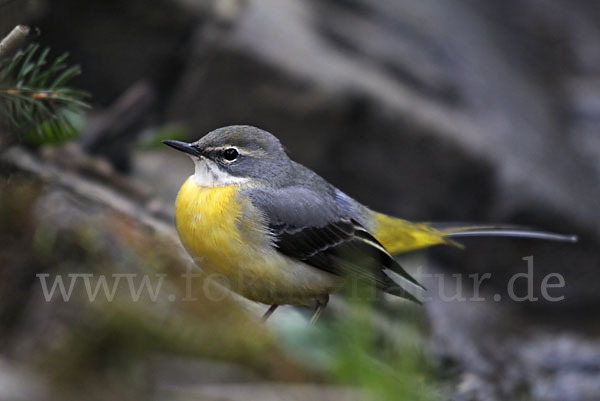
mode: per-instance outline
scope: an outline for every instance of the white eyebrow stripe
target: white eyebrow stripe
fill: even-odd
[[[239,151],[240,149],[239,147],[231,145],[223,145],[225,146],[209,147],[204,147],[203,149],[207,151],[223,150],[231,148],[233,148]]]
[[[240,154],[253,156],[258,157],[263,156],[267,153],[261,150],[256,150],[250,149],[243,147],[239,147],[232,145],[222,145],[224,146],[210,147],[206,147],[203,149],[209,152],[212,151],[220,151],[232,148],[236,149]]]

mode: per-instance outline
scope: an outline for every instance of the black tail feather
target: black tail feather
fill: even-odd
[[[431,223],[433,227],[443,232],[447,238],[476,237],[486,236],[501,237],[524,238],[564,242],[577,242],[579,238],[575,235],[568,235],[544,231],[524,226],[506,225],[487,225],[467,224]]]

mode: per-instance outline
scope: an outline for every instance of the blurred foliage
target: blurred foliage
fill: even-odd
[[[41,50],[39,44],[31,44],[23,50],[19,50],[13,57],[6,57],[0,60],[0,113],[8,120],[10,130],[17,133],[21,139],[31,144],[63,142],[77,135],[81,128],[81,121],[76,118],[89,106],[84,100],[90,95],[82,90],[72,88],[66,85],[81,73],[79,66],[69,66],[66,62],[68,54],[64,54],[52,60],[49,59],[50,48],[45,48]]]
[[[376,342],[372,332],[365,329],[365,324],[351,323],[345,325],[347,338],[339,342],[334,373],[343,383],[359,385],[363,388],[377,400],[390,400],[423,401],[437,399],[435,388],[432,384],[431,372],[419,350],[408,347],[396,348],[390,344],[380,344],[381,349],[377,349]],[[403,335],[399,331],[397,335]]]
[[[320,321],[316,327],[307,326],[305,322],[289,322],[282,327],[282,338],[288,352],[310,369],[317,370],[323,375],[338,383],[356,388],[365,393],[367,399],[382,401],[429,401],[439,399],[440,390],[434,367],[429,356],[424,353],[426,333],[421,308],[405,301],[394,302],[395,316],[387,316],[378,309],[379,303],[368,288],[358,296],[354,295],[344,297],[350,303],[341,311]]]
[[[419,347],[410,344],[410,340],[420,339],[425,334],[409,330],[394,330],[393,335],[399,337],[395,339],[377,336],[372,327],[372,321],[367,317],[373,312],[363,308],[359,317],[355,317],[339,323],[337,328],[338,338],[332,373],[343,383],[357,385],[362,388],[376,400],[389,400],[426,401],[438,399],[434,380],[433,369]]]

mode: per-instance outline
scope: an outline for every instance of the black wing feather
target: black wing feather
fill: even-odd
[[[398,273],[408,281],[422,288],[423,287],[401,267],[375,238],[371,235],[356,221],[344,219],[326,225],[322,227],[306,227],[302,229],[286,227],[273,228],[275,236],[275,244],[283,254],[303,261],[308,264],[330,273],[342,276],[352,275],[376,284],[379,289],[395,293],[399,292],[393,288],[398,286],[384,273],[384,269],[389,269]]]
[[[281,253],[304,262],[314,267],[336,275],[357,277],[374,284],[381,290],[413,300],[418,301],[385,274],[387,268],[397,273],[406,280],[419,287],[424,288],[404,270],[385,249],[353,216],[356,212],[337,202],[336,191],[332,187],[328,193],[325,187],[317,192],[303,186],[293,186],[274,190],[262,190],[254,187],[248,195],[263,214],[276,246]]]

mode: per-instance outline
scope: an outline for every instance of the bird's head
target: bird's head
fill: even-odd
[[[188,154],[195,163],[195,172],[194,176],[198,184],[204,186],[214,186],[239,185],[250,182],[268,183],[274,185],[289,173],[292,168],[290,160],[278,139],[273,135],[256,127],[248,126],[229,126],[212,131],[197,141],[190,143],[166,139],[163,143],[173,148]]]

